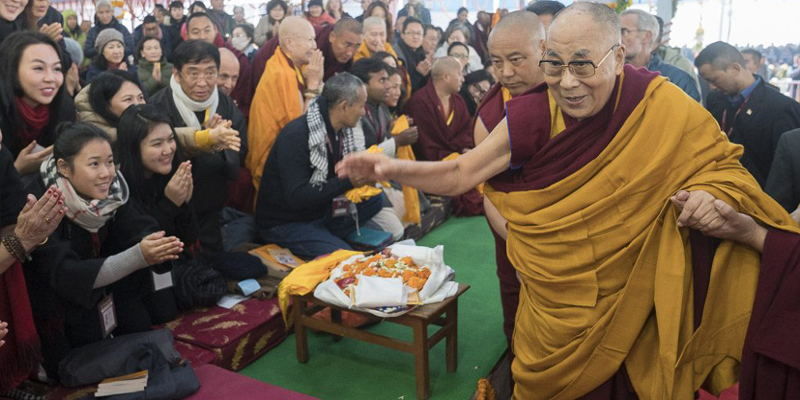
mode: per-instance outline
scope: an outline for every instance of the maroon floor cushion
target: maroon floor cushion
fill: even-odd
[[[255,400],[315,400],[315,398],[265,383],[233,372],[227,371],[213,365],[205,365],[195,369],[196,374],[200,381],[201,387],[197,392],[186,399],[193,400],[238,400],[242,399]]]
[[[249,299],[229,309],[216,306],[197,310],[183,314],[177,319],[167,324],[167,328],[172,330],[176,341],[176,347],[184,357],[190,360],[195,367],[210,363],[229,370],[237,371],[245,367],[282,341],[288,335],[280,313],[277,298],[267,300]],[[213,360],[208,353],[213,353]]]

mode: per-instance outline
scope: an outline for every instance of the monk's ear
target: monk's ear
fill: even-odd
[[[624,67],[625,63],[625,55],[627,50],[624,44],[620,44],[618,48],[615,51],[615,72],[617,75],[621,73]]]

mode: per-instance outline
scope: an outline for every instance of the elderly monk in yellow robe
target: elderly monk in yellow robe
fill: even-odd
[[[544,77],[538,63],[541,58],[541,49],[545,36],[544,26],[535,13],[527,11],[514,11],[503,17],[489,35],[488,42],[488,50],[498,81],[489,91],[477,109],[474,125],[474,139],[476,145],[480,144],[505,116],[506,102],[512,98],[522,96],[544,82]],[[495,241],[497,274],[500,284],[501,301],[503,313],[503,328],[509,344],[511,341],[515,317],[519,300],[520,283],[506,253],[506,222],[488,198],[484,198],[485,215],[490,225]]]
[[[283,20],[279,29],[280,43],[275,53],[267,62],[265,72],[258,85],[250,111],[250,120],[248,129],[249,151],[247,156],[246,165],[252,175],[254,187],[258,190],[264,166],[268,155],[280,130],[291,121],[304,113],[310,101],[321,93],[324,61],[322,54],[316,47],[315,32],[312,25],[305,19],[298,17],[288,17]]]
[[[387,42],[387,37],[386,24],[385,20],[379,17],[370,17],[363,20],[363,29],[364,37],[358,50],[354,56],[354,61],[364,58],[368,58],[376,53],[384,51],[392,55],[397,58],[396,54],[390,43]]]
[[[716,198],[765,225],[786,231],[800,232],[787,213],[764,192],[739,162],[743,147],[729,142],[709,113],[659,74],[624,66],[625,48],[621,43],[619,17],[605,5],[579,1],[557,15],[550,26],[540,63],[547,82],[534,93],[508,101],[506,117],[477,148],[452,161],[424,163],[390,159],[376,154],[355,154],[337,165],[339,175],[353,179],[394,180],[430,192],[448,195],[463,193],[486,179],[489,198],[508,222],[508,255],[522,282],[513,342],[514,397],[523,400],[599,398],[691,399],[701,386],[715,394],[736,383],[759,274],[760,256],[746,244],[723,241],[715,250],[704,235],[679,223],[680,210],[669,199],[684,190],[686,204],[708,204],[708,198]]]

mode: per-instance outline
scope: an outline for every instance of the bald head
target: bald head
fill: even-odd
[[[609,45],[621,42],[621,25],[619,16],[607,5],[593,2],[577,2],[564,9],[555,16],[549,27],[549,32],[563,27],[567,25],[575,26],[576,21],[589,21],[593,22],[592,28],[578,25],[585,32],[587,37],[593,37],[597,40],[602,40]]]
[[[435,61],[431,70],[431,75],[434,80],[439,79],[448,74],[461,74],[462,68],[461,63],[454,58],[449,56],[447,57],[441,57]]]
[[[372,29],[381,29],[381,28],[385,30],[386,25],[386,21],[382,18],[378,17],[369,17],[363,20],[363,29],[365,32]]]
[[[279,29],[279,44],[282,51],[296,63],[302,65],[309,64],[312,53],[316,49],[315,34],[313,26],[304,18],[293,16],[285,18],[281,23]]]
[[[544,26],[538,16],[531,12],[522,10],[509,13],[502,18],[492,30],[489,36],[489,45],[491,48],[492,39],[499,36],[503,38],[513,38],[516,40],[528,40],[533,43],[539,44],[545,37],[545,31]]]
[[[541,55],[545,33],[543,25],[537,15],[528,11],[515,11],[504,16],[492,31],[488,40],[488,49],[490,54],[495,75],[502,86],[507,89],[512,96],[521,94],[544,82],[543,74],[538,65]]]
[[[219,49],[220,55],[220,60],[219,77],[217,81],[218,89],[227,95],[229,95],[235,87],[239,77],[240,71],[240,64],[238,58],[233,52],[226,48],[223,47]]]
[[[610,99],[617,78],[623,71],[625,59],[625,46],[620,44],[621,37],[619,17],[611,8],[603,4],[580,2],[566,8],[557,14],[549,27],[543,59],[543,70],[546,82],[554,99],[566,114],[579,120],[593,116],[600,112]],[[566,72],[561,66],[570,65]]]
[[[439,95],[452,95],[458,93],[464,80],[462,64],[457,59],[448,56],[437,59],[434,63],[431,70],[431,76],[435,89]]]
[[[349,32],[358,35],[362,35],[362,27],[361,23],[350,17],[345,17],[336,22],[333,29],[333,33],[340,35],[345,32]]]

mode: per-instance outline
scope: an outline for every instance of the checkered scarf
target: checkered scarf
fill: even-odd
[[[315,98],[310,104],[306,116],[310,132],[308,142],[310,153],[310,160],[313,172],[309,183],[316,187],[321,187],[327,180],[329,167],[328,154],[326,147],[326,141],[327,129],[320,109],[319,98]],[[343,128],[343,141],[344,155],[365,150],[365,140],[362,132],[357,132],[350,128]]]
[[[107,221],[115,215],[117,209],[125,204],[129,198],[129,188],[121,173],[117,171],[109,189],[109,196],[102,200],[86,200],[77,193],[68,179],[58,173],[56,161],[52,155],[43,161],[40,168],[45,188],[54,185],[61,190],[64,196],[64,204],[67,208],[66,217],[87,231],[95,233],[104,226]]]

